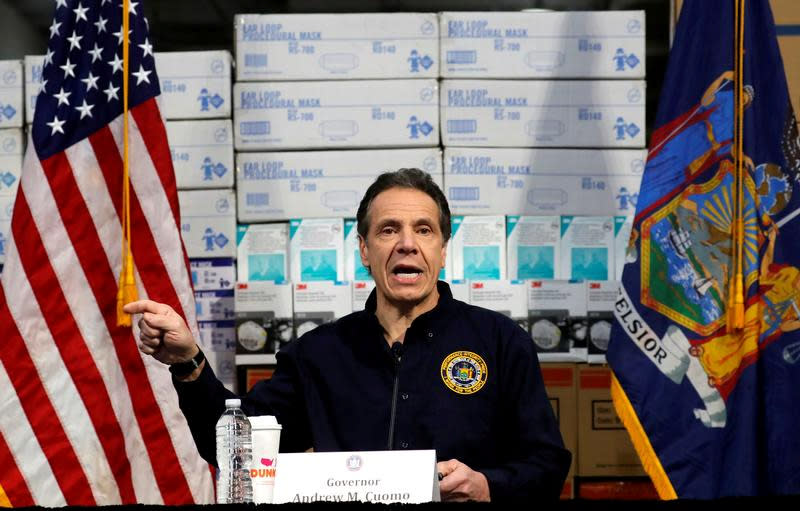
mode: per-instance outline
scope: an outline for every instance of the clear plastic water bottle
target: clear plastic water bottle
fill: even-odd
[[[252,481],[250,474],[252,455],[252,447],[251,424],[241,409],[241,399],[227,399],[225,403],[226,409],[216,424],[216,455],[219,468],[217,474],[217,503],[251,503],[253,499]]]

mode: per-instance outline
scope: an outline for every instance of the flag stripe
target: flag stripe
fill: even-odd
[[[136,194],[131,193],[131,225],[135,236],[132,248],[141,281],[148,296],[157,297],[157,300],[169,304],[180,314],[183,309],[174,288],[170,283],[169,275],[165,274],[161,256],[157,247],[149,224],[142,211]],[[184,503],[191,500],[193,493],[183,472],[173,469],[180,466],[179,457],[173,444],[177,445],[174,433],[167,428],[159,435],[164,445],[158,452],[158,460],[162,467],[173,468],[161,478],[157,478],[166,504]],[[114,134],[121,125],[121,118],[90,136],[92,147],[97,155],[97,161],[104,176],[108,192],[112,198],[118,196],[114,191],[122,188],[121,170],[122,162],[118,146]],[[197,459],[196,447],[188,445],[189,452]],[[120,201],[117,199],[114,206],[121,207]],[[158,195],[159,190],[152,190],[152,195]],[[137,160],[137,166],[146,158],[141,158]],[[184,436],[189,430],[184,427]],[[165,442],[170,438],[170,434],[173,442]]]
[[[20,183],[25,193],[20,195],[15,205],[14,217],[21,219],[12,228],[16,242],[25,250],[18,253],[45,324],[41,326],[50,333],[58,353],[78,393],[90,421],[88,426],[94,430],[105,458],[93,452],[90,465],[103,464],[108,472],[104,474],[91,471],[89,477],[94,479],[93,489],[96,497],[100,495],[113,499],[135,499],[122,432],[118,422],[107,419],[115,416],[108,393],[84,339],[68,305],[52,262],[57,262],[58,253],[48,254],[45,239],[51,251],[65,241],[56,239],[53,217],[37,222],[28,206],[28,201],[39,206],[46,200],[44,187],[39,186],[32,189],[29,178]],[[32,174],[37,160],[29,160],[26,169],[28,176]],[[106,476],[113,473],[117,488]],[[26,229],[19,228],[24,224],[30,227]]]
[[[49,463],[67,505],[95,505],[95,500],[88,480],[61,420],[50,400],[49,394],[38,376],[39,372],[11,315],[11,302],[8,307],[0,307],[0,323],[3,327],[3,350],[0,350],[0,359],[17,394],[22,408]],[[48,495],[38,501],[39,505],[60,505],[53,500],[54,495]],[[4,288],[9,282],[5,277],[10,270],[7,264],[4,269],[4,285],[0,292],[0,298],[5,298]],[[23,294],[20,289],[15,289],[15,296],[28,299],[28,293]],[[47,381],[52,385],[59,386],[59,378],[52,378]],[[15,251],[13,244],[8,258],[14,260]],[[33,487],[43,483],[42,479],[34,479]],[[65,388],[59,390],[66,396],[70,395]],[[81,426],[83,421],[77,421],[73,424]],[[18,198],[17,204],[25,199]],[[21,224],[18,219],[13,225]],[[37,326],[30,322],[33,329]]]
[[[23,456],[14,456],[6,440],[8,438],[16,450],[21,450],[24,444],[35,444],[35,438],[23,413],[17,396],[2,363],[0,363],[0,401],[14,404],[6,408],[7,413],[0,425],[0,458],[2,465],[0,472],[0,507],[4,506],[2,496],[5,492],[9,506],[24,507],[35,505],[35,501],[29,487],[18,466],[17,460],[23,460],[27,466],[32,466],[31,459],[27,454]],[[52,492],[56,490],[55,480],[47,463],[40,463],[38,467],[45,468],[48,474],[35,477],[34,481],[43,481],[46,477],[53,483],[48,490]],[[39,461],[44,459],[44,455],[36,444]]]

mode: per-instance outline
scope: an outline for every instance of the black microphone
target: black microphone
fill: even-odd
[[[404,344],[396,340],[391,346],[389,352],[394,362],[394,379],[392,400],[390,420],[388,439],[388,450],[392,450],[393,448],[396,413],[397,399],[399,384],[400,367],[404,350]]]

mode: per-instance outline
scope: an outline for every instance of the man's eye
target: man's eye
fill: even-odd
[[[385,234],[386,235],[394,233],[394,228],[390,227],[384,227],[380,232],[381,234]]]
[[[428,227],[422,227],[417,231],[421,234],[422,234],[426,235],[431,233],[432,232],[430,228]]]

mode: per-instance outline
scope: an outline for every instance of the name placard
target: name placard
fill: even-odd
[[[277,459],[273,503],[331,501],[335,502],[352,501],[390,503],[422,503],[440,500],[435,450],[413,450],[409,451],[371,451],[315,453],[280,453]]]

